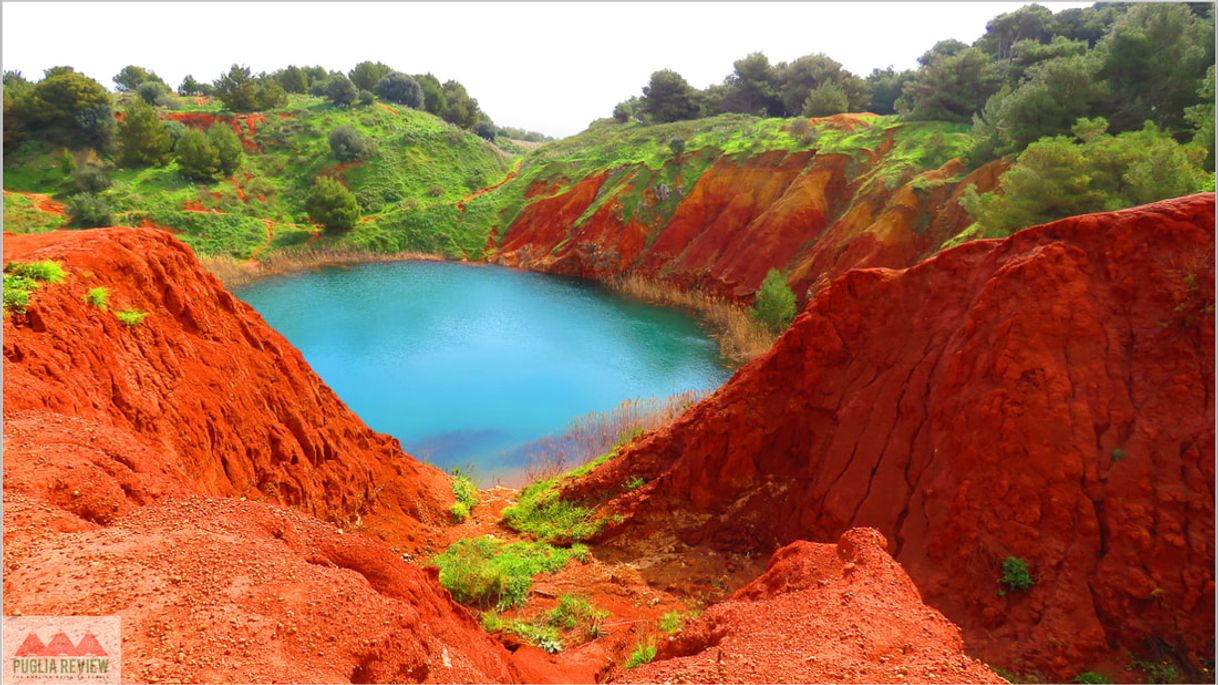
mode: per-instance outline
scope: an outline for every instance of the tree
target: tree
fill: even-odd
[[[642,108],[652,122],[661,123],[697,118],[700,113],[700,105],[697,91],[689,85],[683,77],[674,71],[666,69],[652,73],[648,86],[643,88]]]
[[[896,100],[901,96],[903,87],[913,76],[913,71],[909,70],[897,72],[890,66],[885,69],[874,69],[866,79],[870,95],[868,110],[877,114],[886,115],[895,113]]]
[[[794,294],[787,284],[784,276],[776,269],[771,268],[767,274],[755,297],[755,303],[751,313],[755,319],[766,326],[775,333],[781,332],[789,326],[795,315],[796,303]]]
[[[494,141],[497,133],[497,129],[492,120],[484,115],[474,126],[472,130],[478,136],[488,141]]]
[[[389,72],[376,84],[375,92],[382,100],[418,109],[423,103],[423,92],[418,82],[410,76],[400,72]]]
[[[335,158],[343,162],[347,162],[365,158],[372,152],[368,143],[360,133],[352,127],[344,125],[334,128],[328,138],[330,147]]]
[[[441,83],[431,73],[413,76],[421,88],[423,99],[423,107],[428,113],[442,117],[447,108],[447,101]]]
[[[1033,66],[1026,80],[1012,90],[1006,87],[990,98],[981,114],[974,118],[974,136],[978,145],[989,148],[995,157],[1023,150],[1029,143],[1044,137],[1067,133],[1079,118],[1091,116],[1108,100],[1107,86],[1098,76],[1101,64],[1092,54],[1053,59]]]
[[[383,77],[393,71],[389,66],[379,62],[363,61],[358,64],[349,72],[348,76],[357,89],[372,91]]]
[[[284,106],[287,102],[287,92],[278,82],[268,77],[260,80],[257,98],[258,108],[262,110],[269,110]]]
[[[763,116],[780,116],[783,112],[783,105],[778,95],[777,76],[768,59],[763,53],[757,51],[733,63],[733,73],[725,80],[723,96],[717,105],[724,112],[737,112]]]
[[[169,120],[165,120],[161,122],[163,127],[169,136],[170,142],[171,150],[175,149],[178,142],[185,133],[187,129],[186,125],[179,121]]]
[[[230,177],[240,166],[244,151],[240,139],[230,126],[223,123],[215,123],[210,126],[207,132],[207,141],[210,147],[216,151],[217,169],[223,177]]]
[[[69,198],[66,207],[70,225],[83,228],[93,228],[109,226],[113,224],[111,209],[105,200],[96,195],[88,193],[80,193]]]
[[[1205,168],[1212,173],[1215,169],[1215,68],[1212,64],[1208,69],[1205,77],[1202,81],[1197,93],[1201,103],[1187,109],[1185,113],[1186,120],[1194,126],[1193,143],[1206,150]]]
[[[274,78],[285,91],[289,93],[303,94],[308,92],[309,83],[307,73],[302,69],[294,65],[289,66],[275,73]]]
[[[810,117],[821,117],[846,112],[848,107],[848,101],[846,93],[835,82],[829,81],[814,89],[805,99],[802,115]]]
[[[442,89],[446,103],[445,111],[441,116],[447,121],[463,128],[472,128],[480,118],[482,113],[479,108],[477,100],[471,97],[460,82],[453,80],[444,82]]]
[[[204,94],[203,84],[199,82],[191,75],[186,75],[178,89],[179,94],[186,96],[196,96]]]
[[[1052,34],[1054,20],[1052,12],[1043,6],[1033,4],[1022,7],[1015,11],[999,15],[986,24],[986,32],[974,45],[996,59],[1005,60],[1010,58],[1012,48],[1018,41],[1029,40],[1040,42],[1048,42]]]
[[[214,182],[224,177],[220,167],[219,155],[216,149],[202,132],[191,129],[184,134],[175,147],[175,152],[181,173],[188,179],[198,182]]]
[[[962,196],[961,203],[977,223],[977,236],[1001,237],[1021,228],[1083,213],[1114,210],[1196,192],[1213,180],[1202,168],[1205,152],[1191,145],[1181,145],[1149,122],[1142,130],[1113,136],[1105,133],[1107,122],[1102,119],[1082,119],[1075,126],[1075,138],[1060,136],[1042,139],[1029,145],[1001,178],[998,191],[979,195],[971,185]]]
[[[146,81],[135,88],[139,98],[149,105],[154,105],[166,100],[170,92],[169,87],[162,82],[158,81]]]
[[[43,131],[48,138],[57,141],[84,143],[104,147],[112,134],[114,122],[110,96],[98,82],[68,68],[60,69],[37,83],[26,100],[26,120],[30,128]]]
[[[162,166],[169,161],[171,142],[170,137],[153,108],[141,99],[133,100],[126,111],[123,120],[119,125],[119,138],[121,146],[121,160],[123,165],[129,167],[152,166]]]
[[[306,199],[305,206],[310,218],[327,229],[350,229],[354,226],[360,215],[360,208],[355,197],[342,183],[327,176],[319,176],[315,181],[312,189]]]
[[[214,84],[215,94],[229,110],[236,112],[246,112],[258,110],[259,85],[252,77],[249,68],[233,64],[228,73],[220,76]]]
[[[156,82],[164,84],[164,81],[152,71],[143,68],[135,65],[128,65],[121,70],[113,79],[119,92],[126,92],[135,91],[141,85],[148,82]]]
[[[1118,107],[1110,117],[1114,131],[1140,128],[1145,120],[1152,120],[1161,127],[1175,131],[1185,128],[1184,110],[1197,102],[1197,84],[1214,61],[1214,20],[1201,21],[1185,4],[1137,4],[1122,16],[1096,48],[1104,58],[1103,77],[1107,79]]]
[[[844,69],[840,63],[822,54],[814,54],[801,57],[788,64],[780,65],[778,72],[783,113],[788,116],[797,116],[803,113],[806,101],[813,91],[828,83],[833,83],[845,96],[847,101],[840,111],[861,111],[869,106],[870,98],[867,82]]]
[[[357,96],[357,103],[361,106],[369,106],[375,103],[376,99],[375,95],[371,91],[365,90],[360,90]]]
[[[965,123],[969,122],[974,114],[980,111],[990,96],[999,90],[1002,78],[989,56],[976,48],[967,48],[957,51],[949,45],[950,54],[933,55],[947,41],[942,41],[929,53],[930,59],[904,87],[904,94],[911,102],[910,118],[914,120],[938,120]]]
[[[614,119],[621,123],[626,123],[632,120],[638,121],[642,103],[637,95],[615,105],[612,115]]]
[[[338,106],[345,107],[349,106],[356,101],[359,94],[357,87],[343,74],[336,72],[330,76],[325,89],[325,96],[334,104]]]

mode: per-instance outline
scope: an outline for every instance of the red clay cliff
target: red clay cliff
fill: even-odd
[[[1135,659],[1169,660],[1188,678],[1205,678],[1214,646],[1214,194],[1206,193],[1122,211],[1074,217],[1018,232],[1008,239],[971,242],[903,270],[865,269],[847,272],[819,292],[769,353],[742,368],[727,385],[671,426],[645,438],[565,492],[570,499],[595,499],[629,477],[644,476],[649,485],[610,502],[605,509],[627,517],[606,534],[622,545],[643,545],[656,530],[675,533],[687,543],[764,553],[799,539],[832,540],[854,526],[876,527],[928,602],[962,628],[970,654],[1017,673],[1068,681],[1091,666],[1112,673]],[[1023,592],[999,584],[1006,558],[1025,559],[1036,584]]]

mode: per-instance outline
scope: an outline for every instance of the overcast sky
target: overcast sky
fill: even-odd
[[[152,68],[175,88],[187,73],[209,82],[235,62],[268,72],[293,63],[345,70],[365,59],[381,61],[408,73],[432,72],[442,80],[459,79],[497,123],[563,136],[579,132],[595,119],[609,115],[614,104],[639,92],[653,70],[675,69],[699,88],[720,81],[731,71],[733,60],[760,50],[776,62],[822,51],[861,76],[878,67],[913,68],[917,57],[939,40],[953,38],[970,43],[981,35],[989,18],[1027,3],[1004,2],[896,3],[295,3],[3,3],[3,66],[37,78],[48,67],[66,63],[113,89],[112,77],[127,63]],[[1041,2],[1055,11],[1092,4]]]

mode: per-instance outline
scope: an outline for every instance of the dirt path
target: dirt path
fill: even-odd
[[[456,205],[460,212],[465,213],[466,204],[475,198],[481,195],[496,189],[502,186],[514,178],[521,168],[522,163],[522,159],[517,159],[513,167],[502,180],[497,183],[477,190],[460,200]]]
[[[7,196],[14,195],[26,197],[34,203],[35,208],[40,211],[62,216],[66,216],[66,210],[64,204],[44,194],[29,192],[12,191],[4,190],[2,195]]]

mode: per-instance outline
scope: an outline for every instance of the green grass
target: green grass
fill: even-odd
[[[460,539],[431,562],[440,569],[439,580],[459,602],[482,606],[495,606],[501,609],[522,604],[528,596],[534,575],[559,571],[572,559],[582,560],[587,555],[587,547],[575,544],[569,548],[556,547],[542,542],[517,542],[507,543],[488,537]]]
[[[115,312],[116,318],[124,325],[131,328],[141,326],[149,313],[133,308],[129,308]]]
[[[482,626],[488,633],[503,632],[513,633],[534,644],[551,654],[560,652],[564,647],[560,637],[559,629],[553,626],[532,621],[508,618],[504,617],[494,610],[482,613],[481,620]]]
[[[565,594],[560,596],[557,605],[547,616],[547,622],[550,626],[568,630],[581,629],[585,636],[592,640],[602,634],[601,626],[604,620],[609,617],[610,612],[595,606],[587,597]]]
[[[567,543],[586,539],[600,532],[605,523],[592,517],[592,509],[561,499],[558,485],[563,476],[532,484],[523,489],[517,499],[516,504],[505,509],[502,514],[504,523],[516,531],[529,534],[544,542]]]
[[[4,311],[20,314],[26,311],[34,292],[45,284],[58,284],[65,280],[66,272],[58,262],[52,261],[26,262],[10,262],[4,266],[3,283],[3,305]]]
[[[478,491],[472,480],[459,469],[455,468],[451,472],[450,482],[451,488],[457,501],[452,506],[449,511],[453,518],[459,522],[466,519],[478,503]]]
[[[684,625],[685,621],[680,612],[675,610],[664,614],[658,619],[658,626],[660,630],[667,634],[672,634],[681,630]]]
[[[625,669],[630,670],[637,667],[651,662],[656,657],[657,647],[655,642],[652,638],[637,644],[631,652],[624,664]]]
[[[84,302],[93,306],[100,311],[104,312],[108,311],[109,292],[107,288],[103,287],[97,287],[89,289],[84,297]]]
[[[67,221],[66,216],[40,210],[34,200],[23,195],[13,193],[4,195],[3,202],[3,223],[5,231],[13,233],[34,233],[55,230],[63,227]]]
[[[1108,677],[1093,671],[1081,672],[1074,678],[1074,682],[1083,685],[1098,685],[1112,682]]]
[[[636,475],[627,480],[623,485],[624,488],[629,491],[637,489],[643,486],[647,482],[642,477]]]

